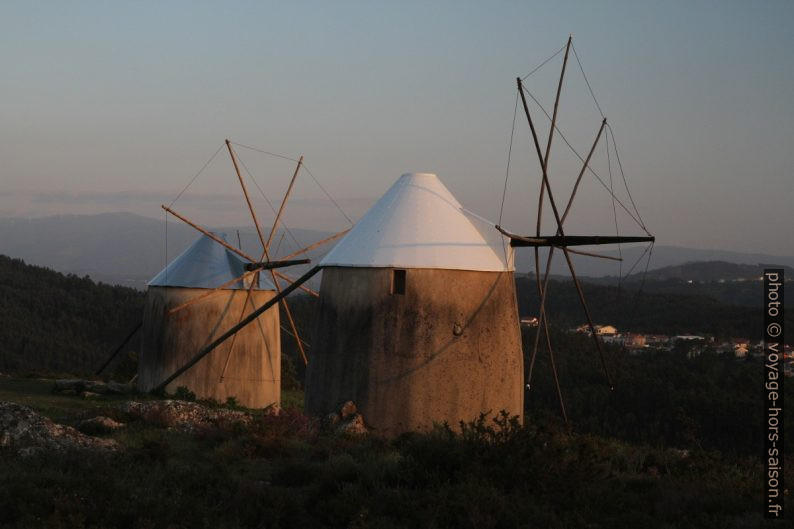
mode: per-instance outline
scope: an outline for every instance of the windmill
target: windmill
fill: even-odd
[[[523,360],[514,279],[513,250],[491,224],[462,206],[438,176],[429,172],[403,174],[319,263],[324,269],[313,339],[315,350],[305,378],[305,410],[321,417],[338,410],[345,401],[353,401],[371,427],[386,435],[432,428],[434,423],[446,422],[454,426],[487,413],[507,412],[520,416],[523,411]]]
[[[203,237],[193,246],[202,245],[202,257],[219,250],[226,255],[226,261],[236,263],[232,268],[242,273],[233,277],[227,271],[223,283],[205,289],[193,298],[170,303],[164,312],[166,318],[176,318],[185,311],[189,312],[234,288],[245,285],[245,296],[242,303],[230,301],[220,319],[213,319],[214,327],[209,335],[210,344],[202,343],[199,353],[184,359],[167,377],[160,369],[155,383],[148,377],[145,389],[163,390],[223,342],[230,340],[224,360],[215,363],[215,367],[222,366],[217,377],[217,384],[223,384],[230,366],[234,364],[235,344],[239,333],[248,325],[273,306],[280,304],[289,326],[282,329],[295,340],[296,347],[305,363],[309,361],[306,352],[306,343],[301,338],[287,299],[288,295],[298,288],[317,297],[316,292],[304,284],[307,278],[296,280],[284,273],[281,269],[310,263],[310,259],[300,257],[313,250],[343,236],[349,229],[335,234],[276,259],[271,247],[275,240],[278,229],[283,225],[283,215],[303,163],[303,156],[296,160],[296,165],[285,194],[268,233],[263,230],[255,210],[240,168],[241,162],[233,146],[238,145],[226,140],[225,145],[231,159],[248,211],[251,216],[261,248],[261,253],[258,258],[228,243],[220,234],[214,233],[174,210],[172,206],[161,206],[165,211],[198,231]],[[273,296],[261,297],[255,291],[260,284],[260,277],[263,273],[268,275],[268,285],[275,291]],[[239,313],[233,326],[220,335],[222,339],[212,339],[222,324],[229,328],[228,307],[235,311],[239,306]],[[255,305],[266,300],[264,306],[257,310]],[[276,333],[279,326],[276,314]]]
[[[564,210],[559,209],[550,185],[549,170],[552,141],[556,132],[562,135],[557,126],[557,120],[561,93],[570,52],[572,48],[581,69],[581,64],[572,43],[570,35],[565,46],[525,77],[517,77],[517,90],[530,130],[542,177],[538,201],[536,228],[534,235],[520,235],[512,233],[497,225],[497,230],[510,239],[511,247],[533,247],[536,284],[540,301],[537,327],[527,375],[527,388],[531,389],[532,374],[541,336],[545,335],[546,345],[550,355],[550,362],[563,417],[568,421],[559,382],[549,330],[548,317],[545,307],[552,259],[555,250],[560,250],[563,254],[587,322],[587,326],[592,337],[610,390],[615,389],[604,355],[604,347],[598,335],[580,282],[571,259],[571,254],[600,258],[621,260],[619,258],[578,250],[572,247],[647,242],[651,244],[643,255],[652,247],[655,238],[646,228],[632,199],[633,211],[621,202],[611,189],[598,179],[611,195],[614,207],[619,204],[643,231],[644,235],[633,236],[609,235],[570,235],[565,232],[564,223],[570,212],[584,174],[588,171],[597,176],[590,167],[591,159],[604,132],[608,128],[614,142],[614,136],[604,115],[592,146],[584,159],[577,153],[582,165]],[[523,81],[538,69],[564,50],[565,53],[551,117],[524,85]],[[533,99],[551,121],[545,149],[541,148],[536,127],[527,102],[527,94]],[[556,225],[554,235],[542,235],[542,213],[546,200],[551,207]],[[549,248],[542,279],[540,248]],[[585,75],[586,83],[600,113],[600,108]]]

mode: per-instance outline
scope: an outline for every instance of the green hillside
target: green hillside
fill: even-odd
[[[0,255],[0,372],[15,372],[31,370],[77,373],[91,373],[139,320],[142,314],[144,293],[130,288],[95,283],[89,278],[63,274],[41,267],[27,265],[21,260]]]

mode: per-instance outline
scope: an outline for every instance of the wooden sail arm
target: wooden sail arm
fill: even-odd
[[[299,171],[303,161],[303,156],[300,156],[298,162],[284,198],[280,206],[270,232],[267,240],[265,244],[265,248],[269,248],[277,229],[283,212],[292,190]]]
[[[165,205],[161,205],[162,209],[163,209],[177,218],[187,224],[232,252],[249,261],[256,262],[257,260],[245,253],[229,244],[205,229],[194,223]]]
[[[245,184],[238,166],[237,158],[229,140],[227,138],[225,142],[229,153],[233,163],[234,168],[243,192],[245,200],[254,223],[258,236],[263,248],[267,248],[263,233],[251,201]],[[250,259],[249,260],[254,261],[254,259]]]

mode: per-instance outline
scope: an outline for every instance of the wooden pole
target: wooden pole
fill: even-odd
[[[528,375],[528,384],[531,390],[531,381],[534,364],[536,358],[539,342],[539,337],[541,330],[541,321],[543,322],[546,335],[548,340],[548,331],[547,318],[545,315],[545,308],[546,290],[550,273],[550,268],[552,260],[554,247],[550,247],[543,280],[541,285],[538,267],[539,252],[538,247],[535,247],[536,265],[536,279],[538,286],[540,301],[540,310],[539,323],[535,337],[533,351],[530,362],[530,367]],[[562,230],[562,225],[572,206],[573,200],[582,177],[594,152],[606,124],[606,119],[604,118],[596,138],[579,174],[572,193],[562,217],[559,221],[557,232],[558,236]],[[585,252],[573,251],[575,253],[611,259],[616,259],[606,256],[602,256]],[[548,166],[547,159],[544,159],[543,166],[544,173],[547,173]],[[564,406],[561,401],[564,417],[565,415]],[[540,224],[540,218],[538,218],[538,227]],[[549,147],[551,140],[551,134],[550,132]],[[551,352],[551,346],[549,341],[549,349]],[[537,236],[541,235],[538,229]],[[555,106],[555,118],[556,116],[556,104]]]
[[[284,198],[279,208],[266,243],[266,247],[269,249],[273,237],[277,229],[280,219],[297,177],[298,173],[303,161],[303,156],[300,157]]]
[[[520,78],[517,79],[518,86],[526,116],[529,122],[538,157],[541,164],[543,181],[540,194],[536,232],[536,236],[540,237],[541,218],[543,198],[543,187],[548,193],[550,202],[557,225],[557,234],[564,237],[564,232],[561,217],[555,203],[548,179],[548,162],[554,131],[556,127],[556,121],[560,96],[572,38],[569,35],[562,69],[557,91],[545,156],[541,153],[537,134],[531,119],[523,90],[523,86]],[[567,248],[563,247],[564,254],[581,302],[593,332],[601,361],[610,389],[614,389],[612,382],[607,369],[601,345],[595,333],[587,306]],[[535,247],[536,280],[541,299],[543,299],[543,286],[540,279],[539,250]],[[551,249],[547,265],[547,271],[551,260]],[[548,271],[545,278],[548,279]]]
[[[265,240],[246,187],[239,168],[235,154],[228,139],[227,138],[226,144],[233,162],[234,167],[244,194],[246,202],[253,219],[263,250],[262,258],[254,262],[261,262],[265,257],[269,263],[270,259],[268,244]],[[297,330],[286,300],[282,300],[281,303],[293,331],[297,336]],[[271,269],[271,275],[275,288],[279,295],[282,293],[275,271]],[[300,340],[298,340],[297,344],[305,363],[308,362]],[[298,169],[301,163],[299,160]],[[248,260],[254,261],[252,258]],[[297,168],[295,175],[297,175]]]
[[[596,347],[599,355],[603,370],[607,380],[610,390],[614,390],[614,386],[606,364],[602,345],[596,333],[595,327],[587,305],[581,285],[575,272],[574,267],[569,254],[567,248],[563,248],[563,252],[566,258],[577,293],[581,304],[584,310],[590,330],[595,341]]]
[[[533,375],[534,367],[539,346],[540,334],[544,329],[548,340],[549,335],[547,322],[547,318],[545,314],[545,301],[548,284],[544,284],[538,289],[539,293],[539,309],[538,326],[536,330],[533,345],[533,350],[530,359],[530,363],[527,376],[527,385],[529,390],[531,390],[531,383]],[[547,273],[550,267],[551,258],[554,248],[549,248],[550,256],[547,262]],[[548,272],[545,276],[546,281],[548,278]]]
[[[112,361],[135,334],[139,331],[142,326],[142,320],[134,328],[124,339],[121,343],[111,354],[107,359],[97,370],[95,374],[98,376],[105,370]]]
[[[238,321],[238,325],[242,321],[248,304],[251,299],[252,292],[258,281],[258,272],[255,272],[256,276],[252,280],[246,292],[246,296],[242,307]],[[237,333],[235,333],[231,339],[225,363],[220,376],[221,383],[225,377],[225,373],[228,367],[236,340]]]
[[[200,350],[193,358],[158,385],[154,390],[156,392],[162,391],[173,381],[192,367],[208,354],[245,326],[253,321],[260,315],[282,300],[284,298],[313,276],[320,271],[320,266],[315,266],[276,296],[254,311],[239,323],[224,333],[218,338]]]
[[[245,184],[240,172],[236,156],[229,140],[227,138],[225,142],[233,163],[234,168],[243,191],[244,196],[250,212],[263,248],[265,247],[265,241],[256,215],[254,210]]]
[[[207,230],[194,223],[165,205],[160,206],[166,211],[187,224],[224,247],[247,260],[252,262],[256,262],[255,259],[242,251],[232,246]]]
[[[550,130],[545,153],[543,158],[544,168],[544,174],[547,171],[549,162],[552,141],[556,127],[556,122],[561,92],[572,40],[572,35],[569,35],[569,38],[567,42],[561,73],[556,94]],[[548,182],[546,179],[546,185],[548,189]]]
[[[574,185],[572,192],[561,219],[561,222],[564,222],[571,209],[574,198],[576,194],[584,173],[588,167],[589,163],[599,141],[607,122],[606,118],[604,118],[598,132],[597,136],[591,148]]]

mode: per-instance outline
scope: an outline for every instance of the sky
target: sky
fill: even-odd
[[[642,234],[642,229],[619,205],[634,213],[626,186],[644,224],[660,244],[794,255],[792,153],[794,149],[794,4],[788,1],[742,2],[238,2],[19,2],[0,3],[0,216],[20,217],[125,211],[162,219],[160,204],[173,204],[174,209],[205,225],[251,224],[223,139],[292,158],[302,155],[311,174],[301,171],[284,217],[290,227],[329,230],[346,227],[348,221],[315,182],[315,178],[350,219],[358,219],[403,172],[435,172],[465,207],[516,232],[534,233],[541,173],[525,116],[517,105],[516,76],[524,76],[564,46],[569,34],[596,98],[615,136],[601,136],[590,165],[603,181],[586,172],[565,228],[569,234]],[[559,129],[581,156],[589,151],[602,119],[572,52],[565,73],[558,120]],[[257,184],[247,181],[262,224],[271,222],[296,163],[237,145],[235,150]],[[582,164],[557,133],[553,139],[548,173],[556,201],[565,204]],[[528,89],[550,113],[562,64],[562,52],[525,80]],[[545,147],[550,122],[530,98],[529,109]],[[544,231],[554,231],[547,202],[543,218]],[[214,152],[211,162],[180,195]]]

